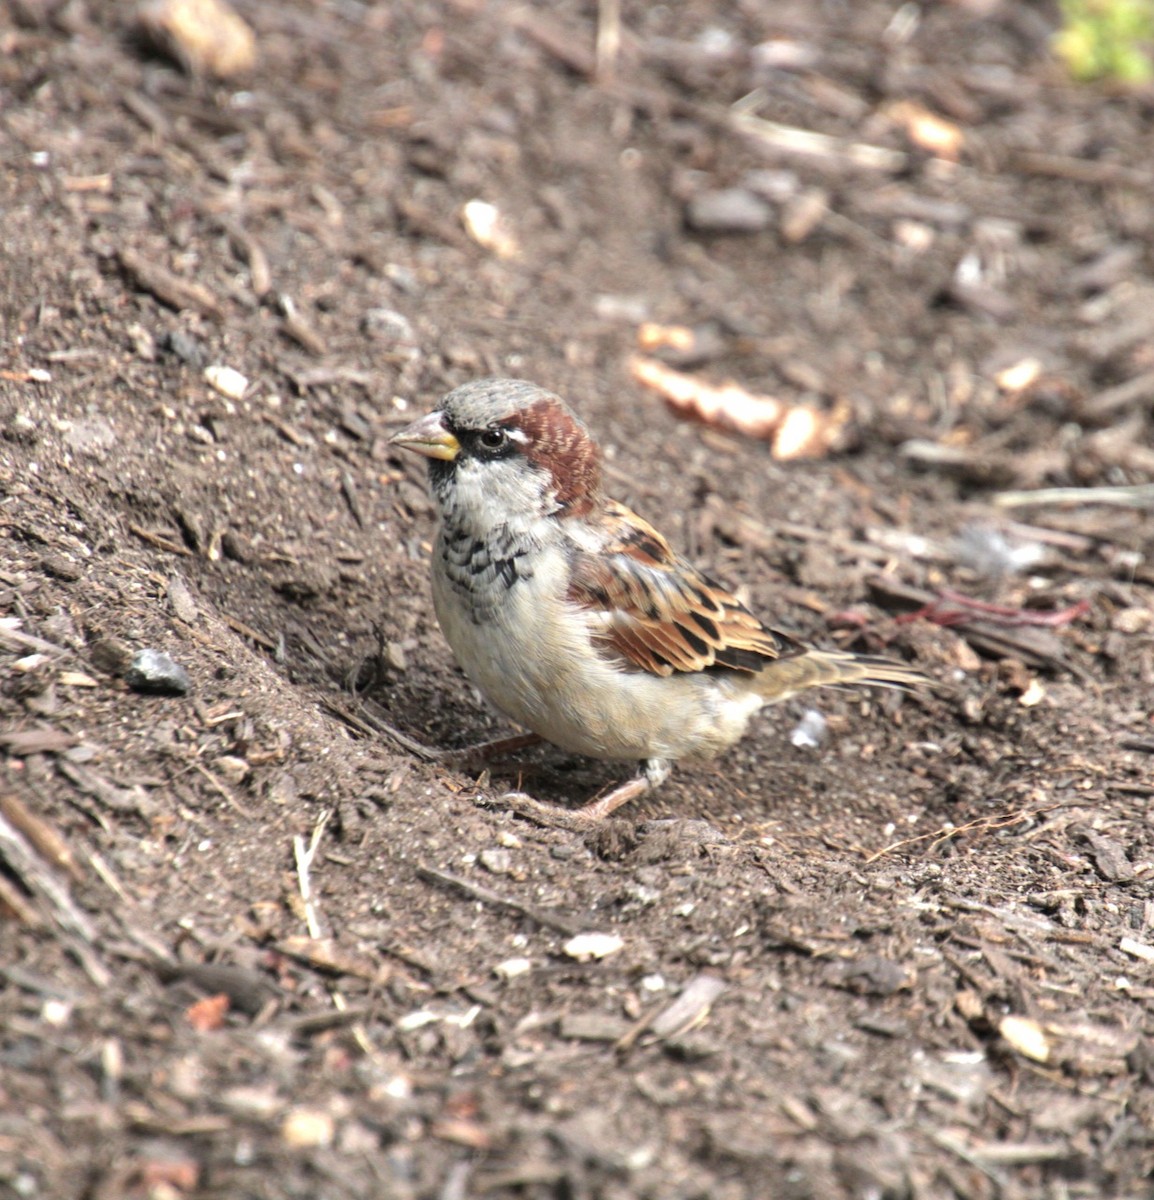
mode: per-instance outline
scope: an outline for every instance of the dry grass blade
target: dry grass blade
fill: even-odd
[[[985,833],[1010,828],[1027,823],[1044,813],[1052,811],[1060,806],[1052,806],[1023,808],[1011,813],[998,816],[984,816],[958,826],[948,826],[920,835],[900,840],[865,856],[865,864],[871,864],[892,853],[917,845],[929,843],[928,849],[932,850],[960,836],[976,833]]]

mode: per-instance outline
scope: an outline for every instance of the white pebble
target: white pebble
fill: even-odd
[[[624,945],[624,940],[616,935],[597,933],[584,933],[575,936],[565,943],[563,950],[566,955],[580,961],[587,961],[601,959],[620,951]]]
[[[240,401],[249,385],[249,381],[245,375],[233,368],[224,365],[214,364],[205,368],[204,377],[209,386],[226,398]]]
[[[825,739],[828,731],[828,724],[826,719],[820,711],[811,708],[806,710],[801,719],[790,735],[791,744],[796,747],[807,749],[819,749]]]

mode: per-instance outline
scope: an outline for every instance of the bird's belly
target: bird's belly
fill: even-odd
[[[558,595],[546,572],[541,571],[508,587],[501,604],[478,607],[447,579],[434,580],[434,602],[440,625],[462,668],[487,699],[512,720],[567,751],[604,759],[711,758],[739,739],[762,701],[756,694],[715,676],[689,673],[663,677],[618,667],[593,650],[584,616],[575,609],[568,621],[557,620]]]

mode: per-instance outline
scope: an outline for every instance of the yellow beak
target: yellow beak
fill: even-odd
[[[435,411],[423,416],[391,437],[390,443],[430,458],[451,461],[457,457],[461,448],[458,440],[446,426],[441,412]]]

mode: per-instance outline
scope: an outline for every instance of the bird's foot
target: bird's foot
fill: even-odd
[[[593,828],[598,821],[583,815],[583,809],[571,809],[538,800],[522,792],[510,792],[499,797],[495,803],[500,807],[509,809],[516,815],[544,828],[555,828],[574,833],[584,833]],[[487,805],[495,802],[486,800]]]
[[[559,828],[574,832],[588,831],[630,801],[659,786],[669,777],[671,766],[667,759],[649,759],[644,762],[640,774],[575,810],[542,802],[520,792],[509,793],[500,799],[517,814],[545,827]]]
[[[375,714],[366,713],[365,718],[373,731],[383,734],[396,744],[423,761],[457,767],[482,766],[496,759],[539,744],[542,740],[539,735],[528,732],[491,740],[456,749],[443,749],[429,746],[405,734]]]

